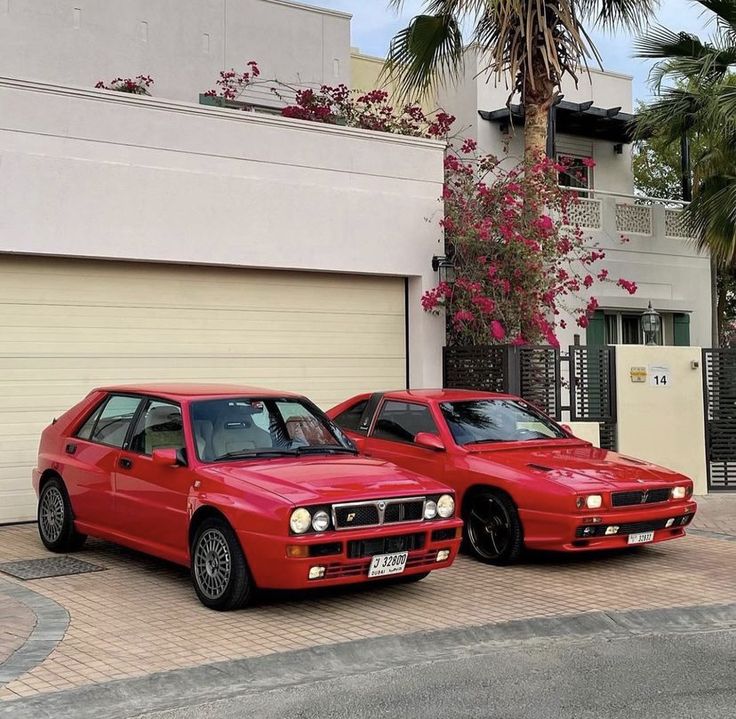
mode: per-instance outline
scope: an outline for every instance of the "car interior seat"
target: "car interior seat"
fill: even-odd
[[[215,457],[222,456],[228,453],[249,450],[269,448],[273,446],[272,438],[269,432],[255,425],[250,414],[235,406],[229,406],[221,411],[217,416],[214,422],[212,437],[212,447]]]

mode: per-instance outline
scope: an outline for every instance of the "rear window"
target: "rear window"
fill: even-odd
[[[364,411],[368,403],[368,399],[360,401],[338,415],[334,420],[337,425],[343,429],[349,430],[354,432],[365,431],[359,429],[360,421]]]

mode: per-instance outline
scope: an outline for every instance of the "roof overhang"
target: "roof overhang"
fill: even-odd
[[[616,144],[633,142],[633,121],[636,116],[630,113],[621,112],[621,107],[603,108],[594,106],[593,102],[577,103],[561,100],[554,106],[556,133],[607,141]],[[492,111],[479,110],[479,115],[485,120],[507,127],[524,125],[524,111],[522,106],[512,104],[507,107]]]

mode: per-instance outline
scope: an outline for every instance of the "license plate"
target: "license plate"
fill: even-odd
[[[397,553],[378,555],[373,556],[368,573],[368,577],[376,577],[403,573],[405,568],[408,556],[408,552]]]
[[[628,544],[637,544],[649,542],[653,541],[654,537],[654,531],[631,534],[628,537]]]

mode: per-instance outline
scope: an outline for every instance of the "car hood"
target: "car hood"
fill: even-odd
[[[470,450],[472,456],[509,469],[520,475],[546,478],[578,491],[597,491],[642,489],[671,484],[687,479],[679,473],[647,462],[585,444],[584,443],[537,443],[533,446],[524,446],[519,443],[501,448]]]
[[[296,459],[284,458],[233,463],[207,468],[207,473],[219,476],[229,482],[246,483],[275,494],[294,504],[321,504],[441,493],[449,491],[445,486],[435,481],[399,467],[387,461],[356,456],[322,456]]]

